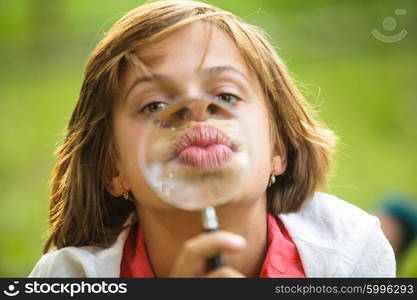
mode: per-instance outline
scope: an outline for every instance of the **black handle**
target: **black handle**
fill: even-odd
[[[211,271],[224,266],[225,264],[223,256],[221,253],[220,253],[210,257],[207,261],[207,267],[208,271]],[[216,231],[216,229],[206,229],[205,232],[212,232]]]
[[[225,265],[224,262],[223,255],[219,254],[216,255],[208,259],[207,263],[207,267],[209,271],[211,271],[224,266]]]
[[[217,230],[218,228],[218,224],[216,214],[214,207],[206,207],[206,208],[202,210],[202,212],[203,228],[205,232],[213,232]],[[217,254],[209,258],[206,265],[208,271],[211,271],[224,266],[225,264],[223,257],[224,256],[220,253]]]

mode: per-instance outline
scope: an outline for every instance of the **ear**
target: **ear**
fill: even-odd
[[[271,167],[270,174],[277,176],[282,174],[285,172],[287,165],[287,153],[286,149],[283,144],[282,140],[279,140],[275,145],[273,149],[273,151],[271,159]]]
[[[118,175],[112,177],[105,181],[105,187],[108,193],[114,197],[118,197],[122,196],[124,192],[128,192],[130,189],[130,187],[127,181],[123,175],[118,174]]]

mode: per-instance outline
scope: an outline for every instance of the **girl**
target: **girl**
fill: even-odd
[[[50,203],[50,234],[44,249],[44,254],[29,276],[36,277],[330,277],[395,277],[395,264],[393,251],[382,232],[377,218],[333,196],[316,191],[324,189],[336,138],[330,130],[314,119],[314,113],[294,84],[281,60],[258,29],[239,20],[236,16],[207,4],[188,1],[163,1],[140,6],[122,17],[108,32],[93,52],[88,62],[79,98],[68,125],[66,139],[57,152],[57,161],[52,178],[52,193]],[[198,98],[203,94],[232,107],[238,114],[231,118],[245,125],[251,169],[232,201],[217,208],[221,231],[201,233],[200,214],[175,208],[163,202],[148,185],[138,165],[138,145],[151,118],[165,109],[172,99],[179,97]],[[224,154],[201,147],[199,139],[210,139],[210,134],[228,133],[220,123],[225,117],[219,107],[197,107],[185,124],[197,136],[191,143],[201,151],[185,155],[182,151],[174,161],[216,174],[233,162],[237,154],[227,143],[221,144]],[[225,253],[226,266],[211,270],[207,270],[205,261],[217,253]],[[157,144],[160,137],[154,137],[153,143]]]

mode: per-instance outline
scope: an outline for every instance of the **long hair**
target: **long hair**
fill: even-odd
[[[117,150],[115,146],[112,125],[112,114],[118,94],[121,77],[129,64],[145,68],[145,63],[132,53],[139,48],[161,39],[183,26],[198,21],[208,22],[217,27],[232,38],[249,68],[255,73],[262,86],[269,112],[271,136],[274,142],[281,143],[287,155],[287,169],[267,191],[268,210],[273,214],[295,212],[314,191],[324,189],[326,184],[326,176],[331,164],[331,154],[337,138],[323,123],[318,121],[315,112],[298,90],[281,59],[259,29],[242,21],[232,14],[205,3],[189,1],[159,1],[140,6],[125,15],[108,31],[92,53],[87,64],[79,98],[67,127],[67,133],[64,141],[57,151],[57,160],[52,174],[49,216],[50,225],[49,236],[44,248],[45,253],[52,247],[58,247],[91,245],[105,247],[111,245],[123,228],[123,223],[128,215],[134,210],[134,204],[121,198],[113,197],[106,192],[105,184],[115,173],[115,163],[117,159]]]

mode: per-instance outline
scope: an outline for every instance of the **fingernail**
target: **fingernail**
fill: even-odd
[[[243,237],[239,236],[235,235],[237,236],[231,236],[230,241],[233,245],[233,246],[240,247],[244,246],[246,243],[245,239]]]

